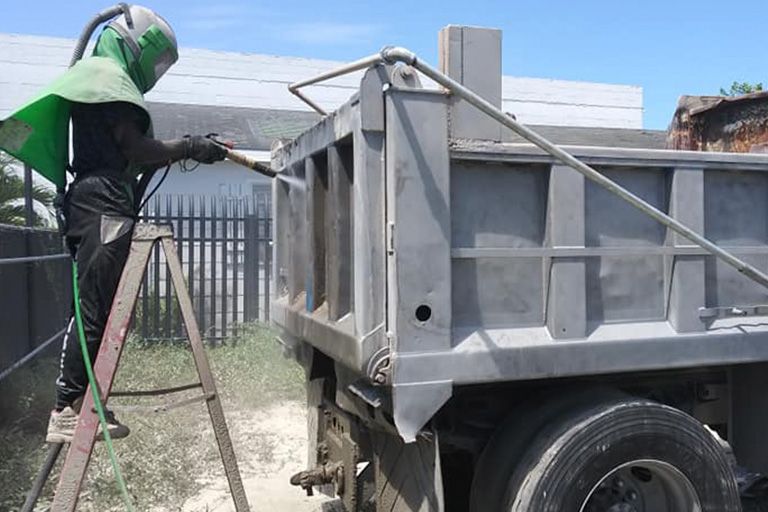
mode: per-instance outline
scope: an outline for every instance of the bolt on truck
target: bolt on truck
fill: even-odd
[[[431,512],[469,510],[473,512],[727,512],[741,510],[735,465],[755,473],[768,472],[768,275],[768,155],[627,148],[600,141],[590,146],[555,146],[501,110],[500,34],[497,30],[451,26],[441,31],[439,71],[403,48],[392,48],[290,88],[317,111],[326,114],[304,87],[355,70],[364,70],[357,94],[291,142],[274,147],[272,165],[284,177],[274,182],[275,242],[273,316],[282,344],[306,369],[310,462],[292,483],[339,496],[346,511]]]

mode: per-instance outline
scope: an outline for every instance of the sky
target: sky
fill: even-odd
[[[343,2],[329,0],[255,1],[144,0],[146,5],[164,16],[175,29],[181,46],[243,52],[349,61],[376,52],[384,45],[404,46],[437,65],[437,30],[448,24],[484,26],[503,29],[503,72],[507,75],[638,85],[644,87],[644,127],[652,129],[666,129],[681,94],[717,94],[721,86],[727,88],[733,81],[766,82],[765,58],[768,3],[764,0],[743,0],[728,7],[728,2],[704,0],[549,0],[475,0]],[[110,4],[91,0],[28,0],[24,3],[9,1],[0,17],[0,32],[76,38],[89,17]]]

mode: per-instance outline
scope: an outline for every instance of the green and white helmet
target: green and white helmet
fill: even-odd
[[[98,40],[93,54],[116,58],[123,64],[136,85],[143,92],[148,92],[178,59],[178,47],[175,34],[166,20],[148,8],[132,4],[129,9],[130,17],[123,14],[107,25]]]

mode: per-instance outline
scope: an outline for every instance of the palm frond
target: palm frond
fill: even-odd
[[[24,180],[14,168],[20,164],[7,154],[0,152],[0,223],[19,225],[25,225],[25,214],[24,201],[25,193]],[[41,227],[52,227],[50,219],[55,218],[53,204],[56,194],[51,190],[39,185],[33,185],[32,191],[33,207],[33,225]]]
[[[25,225],[25,212],[23,207],[3,204],[0,204],[0,224],[7,224],[21,226]]]

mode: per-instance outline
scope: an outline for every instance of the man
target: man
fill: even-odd
[[[152,137],[151,122],[143,97],[178,58],[176,37],[168,23],[149,9],[131,5],[128,17],[124,14],[109,24],[99,36],[92,56],[79,62],[34,100],[23,107],[0,126],[0,146],[63,187],[63,166],[62,133],[71,118],[73,158],[70,169],[75,177],[66,194],[63,205],[66,241],[76,261],[81,310],[86,342],[91,362],[96,357],[117,285],[127,258],[133,229],[141,199],[154,170],[180,160],[192,159],[206,164],[225,159],[226,151],[207,137],[200,135],[162,142]],[[74,318],[68,324],[61,355],[60,374],[56,382],[56,403],[50,417],[47,442],[70,442],[76,425],[80,402],[88,383]],[[108,413],[109,430],[113,438],[125,437],[130,431]]]

